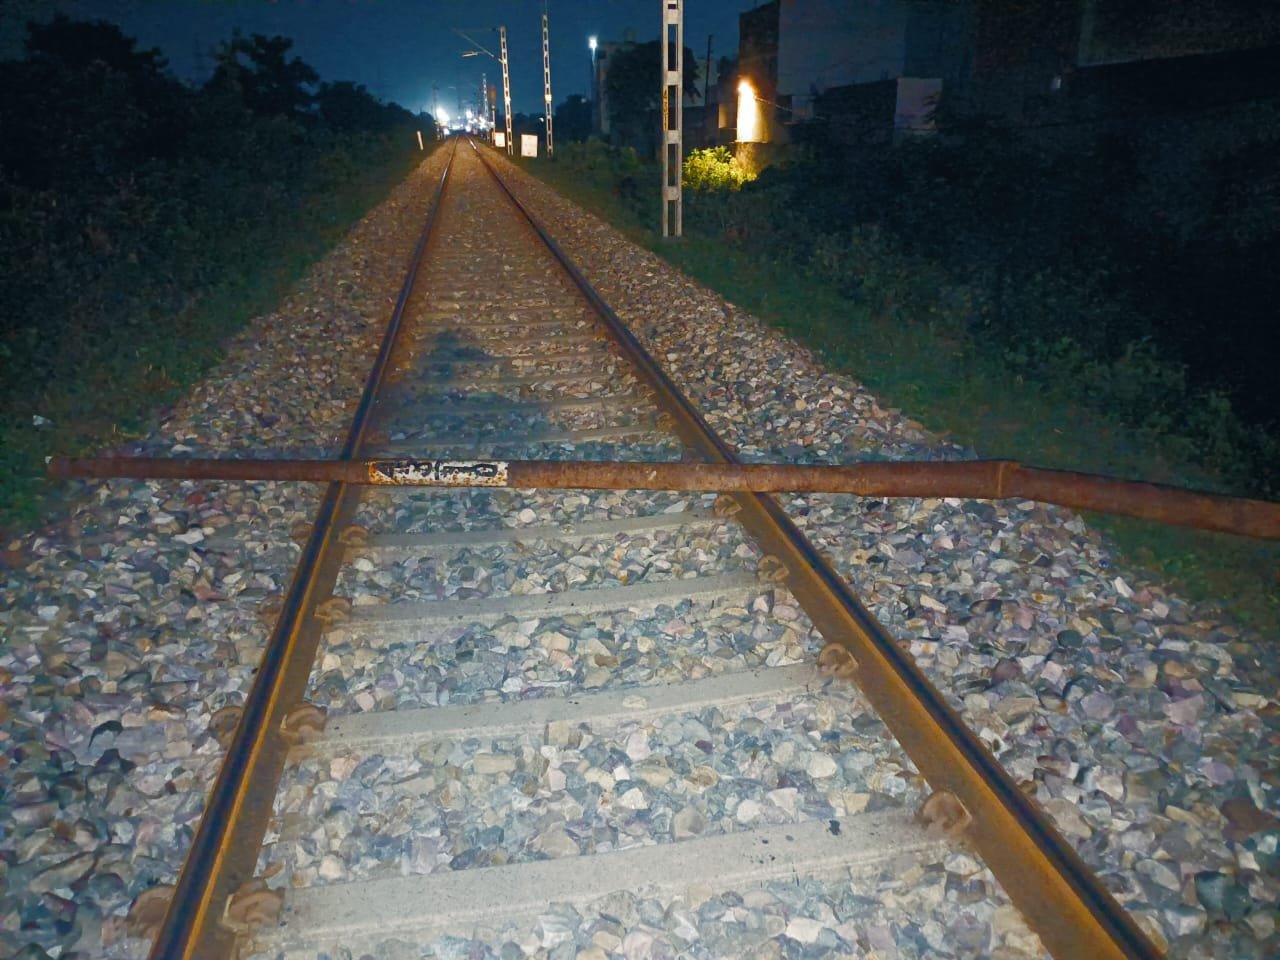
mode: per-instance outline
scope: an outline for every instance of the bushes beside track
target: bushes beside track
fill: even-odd
[[[891,326],[920,325],[1003,366],[1007,377],[1049,389],[1070,385],[1098,415],[1163,450],[1166,459],[1194,466],[1200,482],[1254,496],[1280,497],[1280,389],[1268,371],[1280,357],[1274,347],[1251,332],[1280,296],[1276,272],[1262,269],[1267,249],[1280,250],[1280,227],[1246,248],[1228,240],[1237,224],[1213,223],[1214,235],[1185,239],[1202,250],[1202,263],[1187,251],[1169,252],[1170,237],[1144,235],[1142,202],[1132,196],[1147,171],[1130,172],[1127,183],[1104,162],[1077,161],[1068,173],[1066,155],[1009,143],[975,158],[972,138],[950,141],[941,138],[905,144],[846,165],[810,160],[767,170],[739,190],[686,192],[685,229],[747,252],[761,253],[837,290],[851,307]],[[1224,276],[1237,257],[1256,264],[1245,285]],[[1174,197],[1151,202],[1173,207]],[[1222,306],[1211,309],[1217,289]]]
[[[686,160],[685,235],[769,260],[836,291],[854,312],[893,326],[919,325],[1001,367],[1005,377],[1050,391],[1069,385],[1100,417],[1191,470],[1197,483],[1252,496],[1280,498],[1280,385],[1273,376],[1280,354],[1260,330],[1280,299],[1280,275],[1265,266],[1280,250],[1280,189],[1248,185],[1253,200],[1271,210],[1271,220],[1239,198],[1231,171],[1259,152],[1258,136],[1280,150],[1280,121],[1223,142],[1190,144],[1208,200],[1158,182],[1164,131],[1137,130],[1131,143],[1038,143],[990,130],[904,142],[891,149],[829,153],[820,148],[804,150],[747,182],[714,151],[696,152]],[[579,181],[609,194],[616,213],[632,224],[651,223],[658,203],[655,167],[600,143],[572,144],[558,159]],[[1220,136],[1218,122],[1201,137]]]
[[[197,91],[171,78],[154,52],[140,52],[113,27],[56,21],[30,44],[27,59],[0,63],[0,85],[9,92],[0,104],[0,127],[7,131],[0,152],[0,464],[0,528],[35,519],[44,455],[88,451],[135,429],[218,358],[220,344],[250,317],[269,308],[288,285],[419,160],[415,117],[348,84],[324,85],[303,109],[277,110],[250,98],[253,77],[262,78],[274,65],[244,56],[251,44],[237,40],[224,51],[224,65],[240,62]],[[280,57],[278,64],[305,78],[305,65]]]

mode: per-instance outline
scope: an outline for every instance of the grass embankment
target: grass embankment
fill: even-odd
[[[200,238],[179,255],[191,259],[191,249],[207,241],[210,261],[197,267],[158,259],[132,266],[139,290],[155,289],[159,303],[125,316],[112,309],[111,297],[89,294],[77,302],[72,290],[70,303],[89,318],[79,335],[82,342],[62,345],[63,353],[76,355],[76,365],[62,368],[53,363],[37,389],[6,396],[0,416],[0,530],[8,537],[47,520],[56,513],[56,486],[44,478],[45,457],[52,453],[68,456],[87,455],[143,434],[154,426],[158,416],[221,358],[221,346],[253,317],[271,311],[312,265],[324,257],[368,210],[380,203],[425,155],[396,148],[367,151],[360,162],[316,179],[314,189],[274,206],[259,207],[252,226],[228,239]],[[166,311],[164,302],[172,302],[174,277],[189,274],[209,278],[184,290],[185,301]]]
[[[1168,455],[1178,444],[1125,425],[1095,404],[1075,380],[1028,380],[1000,356],[952,326],[931,323],[928,303],[915,302],[916,316],[843,291],[749,246],[695,233],[676,243],[665,242],[617,189],[618,175],[592,178],[559,162],[523,161],[527,169],[707,286],[821,354],[830,367],[857,378],[886,402],[906,410],[910,416],[986,456],[1014,459],[1033,465],[1109,474],[1207,488],[1224,488],[1222,480],[1186,459]],[[1280,544],[1166,526],[1138,520],[1093,515],[1089,519],[1111,537],[1125,562],[1145,569],[1189,599],[1223,606],[1237,619],[1265,635],[1280,634]]]

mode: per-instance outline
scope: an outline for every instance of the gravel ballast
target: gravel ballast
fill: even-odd
[[[1106,542],[1070,511],[1023,502],[869,501],[833,496],[786,496],[787,509],[1003,762],[1152,936],[1178,957],[1264,957],[1280,954],[1275,690],[1246,683],[1237,662],[1259,639],[1114,563]],[[270,626],[259,613],[287,584],[298,552],[289,532],[313,516],[318,488],[295,484],[157,483],[116,481],[81,485],[59,526],[8,543],[0,585],[0,955],[136,955],[146,947],[123,917],[138,892],[175,879],[223,751],[211,727],[219,710],[243,702]],[[536,181],[506,166],[509,178],[608,301],[744,459],[809,462],[973,456],[877,401],[853,379],[827,372],[817,358],[679,273]],[[445,155],[432,157],[308,276],[291,299],[233,340],[225,360],[136,451],[157,454],[332,456],[338,451]]]

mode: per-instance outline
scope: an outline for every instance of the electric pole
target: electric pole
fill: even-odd
[[[542,44],[544,75],[544,109],[546,140],[546,152],[548,159],[554,155],[553,137],[553,117],[551,83],[549,56],[549,34],[547,4],[547,0],[543,0],[543,9],[541,22],[542,28]]]
[[[663,10],[662,70],[663,82],[662,96],[663,146],[662,235],[666,238],[682,237],[682,122],[683,0],[662,0]]]
[[[511,111],[511,103],[509,73],[507,37],[506,26],[500,26],[500,60],[503,72],[503,77],[506,149],[509,156],[514,156],[513,137],[513,119]]]

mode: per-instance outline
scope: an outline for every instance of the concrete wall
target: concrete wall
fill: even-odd
[[[910,4],[904,0],[780,0],[777,90],[780,98],[788,98],[795,119],[811,118],[813,97],[830,88],[894,79],[904,74]]]

